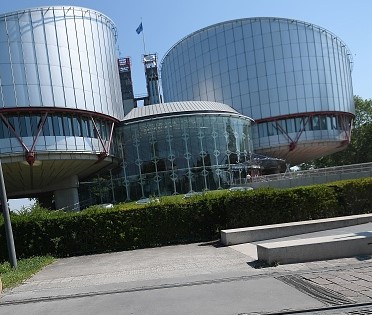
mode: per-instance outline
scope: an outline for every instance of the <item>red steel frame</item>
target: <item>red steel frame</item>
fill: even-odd
[[[345,112],[341,112],[323,111],[321,112],[315,112],[296,114],[279,116],[256,120],[255,121],[257,124],[269,122],[275,123],[275,128],[280,131],[283,135],[289,142],[289,151],[293,151],[297,146],[299,140],[307,125],[312,117],[322,115],[332,115],[340,118],[339,121],[340,121],[342,130],[345,132],[345,139],[341,142],[340,146],[343,146],[349,144],[351,139],[351,134],[354,116],[353,114]],[[285,119],[289,119],[292,118],[302,118],[302,128],[296,133],[296,137],[293,139],[284,128],[280,125],[280,121]],[[349,127],[349,120],[352,123]]]
[[[119,121],[109,116],[88,111],[68,109],[64,109],[48,108],[47,110],[38,108],[11,108],[13,109],[0,110],[0,117],[18,141],[25,151],[25,159],[30,166],[32,166],[36,159],[36,154],[35,147],[46,121],[48,114],[53,113],[67,113],[78,114],[89,117],[93,123],[94,129],[99,139],[103,149],[98,155],[98,159],[97,162],[104,160],[109,154],[113,136],[114,125]],[[43,114],[42,118],[40,122],[36,136],[34,138],[31,148],[28,147],[23,141],[21,136],[17,132],[4,114],[14,114],[31,113],[29,112],[35,113],[35,112]],[[110,135],[107,145],[105,145],[104,141],[98,129],[94,118],[102,118],[106,120],[112,121]]]

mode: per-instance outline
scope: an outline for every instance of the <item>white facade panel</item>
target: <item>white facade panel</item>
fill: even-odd
[[[258,124],[265,123],[265,129],[270,127],[268,121],[287,119],[289,124],[293,116],[301,118],[308,117],[309,124],[302,132],[299,124],[295,137],[281,137],[276,146],[284,148],[286,143],[292,146],[287,148],[292,152],[299,141],[306,140],[308,131],[331,130],[325,123],[321,126],[313,125],[319,115],[324,119],[329,115],[339,115],[339,121],[346,120],[346,125],[339,124],[339,130],[350,129],[350,122],[354,114],[353,94],[351,80],[352,61],[350,52],[344,43],[336,36],[327,30],[312,24],[291,19],[273,18],[250,18],[219,23],[197,31],[182,39],[169,50],[161,62],[161,74],[163,85],[164,101],[169,102],[192,100],[215,101],[228,104],[241,113],[254,119]],[[308,136],[322,146],[321,141],[330,141],[329,135],[319,132],[317,140],[313,135]],[[259,138],[255,138],[255,147],[262,153],[266,152]],[[287,152],[276,152],[278,158],[287,158]],[[276,134],[288,133],[285,129],[280,130],[274,127]],[[267,137],[264,135],[257,133],[257,137]],[[312,156],[302,157],[307,160]],[[262,131],[269,133],[269,129]]]
[[[89,110],[111,116],[121,120],[124,116],[120,92],[120,84],[115,53],[116,31],[115,27],[109,19],[96,11],[75,7],[44,7],[0,15],[0,85],[3,91],[3,96],[0,101],[0,107],[65,107],[74,109]],[[103,94],[101,107],[100,102],[92,102],[92,88],[97,86],[101,87],[94,92]],[[55,86],[64,87],[64,96],[61,89],[54,94]]]

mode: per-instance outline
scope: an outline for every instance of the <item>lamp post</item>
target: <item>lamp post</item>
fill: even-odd
[[[112,169],[109,170],[110,176],[111,185],[112,199],[112,203],[115,204],[116,202],[115,197],[114,186],[113,182]]]
[[[10,263],[13,268],[17,268],[17,262],[14,241],[12,229],[8,205],[6,192],[4,180],[2,167],[1,160],[0,161],[0,180],[1,192],[0,196],[3,215],[4,219],[4,223],[6,235],[8,252]]]

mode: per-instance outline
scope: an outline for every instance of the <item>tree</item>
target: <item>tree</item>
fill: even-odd
[[[351,139],[351,142],[345,150],[312,161],[301,166],[302,169],[311,168],[317,168],[335,166],[361,163],[372,162],[372,99],[365,99],[365,100],[358,96],[354,96],[355,110],[355,116]]]

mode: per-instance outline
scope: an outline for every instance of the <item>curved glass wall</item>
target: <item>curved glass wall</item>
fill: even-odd
[[[293,20],[277,18],[252,18],[225,22],[208,27],[195,32],[181,40],[171,48],[162,60],[161,74],[165,101],[204,100],[221,102],[229,105],[239,112],[256,120],[260,129],[259,120],[275,118],[279,120],[294,114],[302,115],[325,112],[342,112],[353,116],[354,110],[351,74],[351,55],[345,44],[336,36],[323,28],[309,23]],[[254,140],[255,146],[263,150],[261,139],[256,138],[256,131]],[[281,146],[289,142],[284,138],[277,141],[276,145]],[[328,134],[319,135],[318,140],[328,141]],[[300,142],[305,138],[307,130],[301,134]],[[311,159],[311,156],[303,158]]]
[[[260,121],[254,131],[257,133],[255,138],[259,138],[258,147],[274,146],[280,143],[280,138],[286,138],[292,141],[301,133],[304,132],[303,141],[313,141],[319,138],[321,134],[326,139],[343,141],[347,138],[346,136],[347,130],[350,130],[350,125],[352,118],[351,114],[339,113],[328,113],[326,114],[300,115],[295,115],[295,117],[282,118],[265,121]]]
[[[194,115],[176,116],[125,124],[117,129],[120,134],[117,138],[123,139],[120,147],[124,165],[122,177],[128,200],[134,200],[154,195],[167,195],[223,188],[230,184],[234,175],[233,169],[243,166],[239,169],[245,171],[243,165],[249,162],[252,153],[251,130],[251,120],[232,116],[206,114],[204,115]]]
[[[30,149],[35,142],[35,150],[39,152],[47,151],[95,153],[94,154],[104,151],[103,144],[108,147],[113,122],[102,118],[94,118],[87,116],[76,115],[72,113],[49,113],[46,115],[44,111],[43,113],[36,113],[0,114],[0,154],[11,154],[24,153],[24,145]],[[100,137],[104,143],[101,142]]]
[[[116,29],[112,21],[102,14],[96,11],[70,6],[62,7],[54,6],[19,11],[0,15],[0,107],[8,108],[17,107],[55,107],[86,110],[106,114],[121,120],[124,116],[120,88],[117,61],[115,50],[116,40]]]

